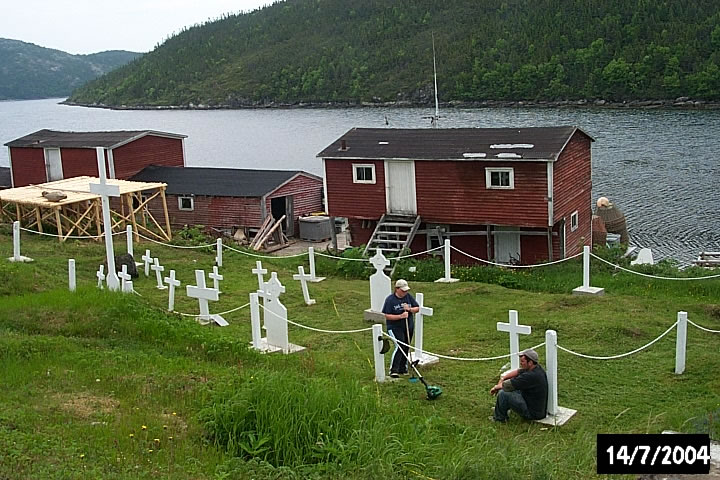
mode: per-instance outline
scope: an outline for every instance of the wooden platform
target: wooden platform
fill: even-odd
[[[698,259],[694,263],[699,266],[708,267],[720,267],[720,252],[700,252]]]
[[[43,223],[56,226],[60,241],[64,241],[71,235],[93,236],[98,238],[103,234],[100,196],[90,192],[90,183],[101,183],[97,177],[81,176],[41,184],[15,188],[0,191],[0,221],[20,221],[22,226],[29,229],[36,228],[39,232],[43,232]],[[167,241],[171,240],[171,231],[165,196],[167,184],[108,179],[107,184],[119,186],[120,197],[111,201],[112,232],[118,231],[132,224],[134,233],[140,232],[154,238]],[[164,229],[145,207],[149,201],[159,196],[162,200],[164,213]],[[45,192],[57,192],[63,194],[67,197],[59,201],[50,201],[41,194]],[[155,230],[148,229],[148,219],[154,224]]]

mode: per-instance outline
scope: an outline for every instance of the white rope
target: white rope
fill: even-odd
[[[450,360],[467,361],[485,361],[496,360],[504,358],[508,358],[512,356],[512,353],[491,357],[479,357],[475,358],[457,357],[449,356],[431,352],[424,349],[421,351],[426,354]],[[384,332],[382,333],[389,338],[394,342],[417,351],[415,347],[407,344],[391,336],[388,333]],[[544,346],[546,341],[531,348],[533,350]],[[518,351],[518,356],[520,353]]]
[[[444,246],[441,245],[432,249],[421,252],[406,255],[402,256],[394,257],[389,258],[388,260],[392,261],[397,260],[408,258],[425,254],[430,253],[437,250],[444,249]]]
[[[622,354],[611,356],[604,357],[600,356],[595,356],[578,353],[557,344],[557,348],[569,353],[583,358],[599,360],[608,360],[620,358],[631,355],[640,351],[652,345],[658,341],[670,332],[676,326],[678,322],[677,321],[658,337],[647,344],[641,347],[629,352]]]
[[[20,227],[20,230],[35,234],[47,236],[60,238],[83,239],[96,239],[101,238],[104,234],[97,235],[77,236],[71,235],[67,235],[69,236],[48,233],[36,231],[24,228],[25,227]],[[113,236],[118,235],[125,234],[124,230],[123,232],[117,232],[112,234]]]
[[[584,254],[581,252],[572,256],[561,259],[556,261],[539,264],[527,265],[515,265],[498,263],[487,260],[474,256],[463,251],[451,245],[451,248],[460,253],[470,258],[483,263],[500,267],[509,268],[532,268],[548,266],[561,263],[578,257]]]
[[[247,303],[243,305],[233,309],[218,313],[212,314],[210,315],[225,315],[240,310],[249,306],[251,304]],[[195,317],[200,317],[203,315],[199,314],[190,314],[178,312],[174,310],[173,311],[173,312],[182,316]]]
[[[139,236],[154,243],[173,248],[188,249],[195,249],[212,247],[216,247],[216,243],[209,244],[196,246],[183,246],[164,243],[143,235],[138,232],[134,232]]]
[[[339,260],[348,261],[352,261],[369,262],[369,259],[365,258],[346,258],[332,255],[324,254],[320,252],[315,252],[315,255],[334,259]]]
[[[618,265],[612,263],[592,253],[590,255],[599,260],[609,265],[626,272],[641,276],[648,278],[667,280],[689,281],[696,280],[702,280],[716,278],[720,278],[720,274],[700,277],[666,277],[648,274],[646,274],[622,267]]]
[[[325,333],[337,334],[354,333],[363,332],[372,330],[372,327],[365,328],[361,329],[351,330],[328,330],[316,328],[297,323],[285,318],[285,320],[270,310],[266,309],[264,305],[260,304],[258,305],[267,313],[269,313],[279,319],[284,320],[293,325],[299,327],[318,332]]]
[[[720,333],[720,330],[714,330],[703,327],[695,323],[691,320],[688,319],[687,321],[694,326],[699,329],[707,332],[714,333]]]
[[[237,249],[227,245],[223,245],[223,247],[229,250],[245,255],[258,258],[274,259],[291,258],[299,257],[303,256],[308,255],[308,252],[305,252],[294,255],[281,256],[263,255],[255,254]]]
[[[444,246],[439,246],[432,249],[424,251],[396,257],[392,257],[388,258],[389,261],[393,261],[408,258],[425,254],[430,253],[434,251],[439,250],[444,248]],[[315,254],[321,256],[338,260],[344,260],[357,261],[368,262],[371,260],[367,258],[346,258],[338,256],[324,254],[319,252],[315,252]]]

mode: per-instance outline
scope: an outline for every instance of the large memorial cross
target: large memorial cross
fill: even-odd
[[[96,152],[100,184],[92,183],[89,186],[91,192],[101,197],[104,231],[108,271],[106,278],[106,282],[109,290],[116,291],[120,289],[120,284],[115,265],[115,261],[112,234],[112,227],[110,211],[109,197],[120,197],[120,191],[119,186],[107,184],[105,165],[104,149],[101,147],[97,147]]]
[[[497,330],[500,331],[508,332],[510,336],[511,369],[515,369],[519,368],[519,334],[523,334],[527,335],[531,334],[531,328],[532,327],[518,324],[518,312],[515,310],[509,310],[509,323],[497,322]]]

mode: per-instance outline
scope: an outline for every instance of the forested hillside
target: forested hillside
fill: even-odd
[[[426,102],[432,99],[432,32],[435,36],[440,100],[445,101],[603,99],[619,101],[637,99],[670,99],[682,96],[710,100],[720,100],[720,3],[716,0],[677,1],[668,0],[448,0],[287,0],[248,14],[235,15],[186,29],[143,57],[75,91],[70,101],[89,104],[242,106],[267,103],[401,101]]]
[[[0,38],[0,100],[63,97],[68,96],[73,90],[86,82],[129,62],[141,54],[125,51],[109,51],[86,55],[73,55],[62,51],[46,48],[20,41]]]

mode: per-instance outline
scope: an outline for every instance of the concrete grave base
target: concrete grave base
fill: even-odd
[[[577,410],[567,408],[558,406],[556,415],[548,415],[543,419],[539,420],[535,420],[540,423],[552,426],[561,426],[565,424],[569,419],[577,413]]]
[[[596,287],[587,287],[581,286],[573,289],[573,295],[604,295],[604,288]]]
[[[418,365],[423,366],[431,365],[439,362],[439,358],[435,356],[428,354],[424,352],[421,354],[417,354],[413,352],[412,357],[413,361],[415,360],[419,360]]]
[[[260,345],[258,349],[261,353],[266,353],[283,352],[288,354],[291,353],[296,353],[302,351],[306,349],[306,347],[301,346],[290,343],[288,343],[288,350],[284,351],[282,347],[277,346],[268,344],[267,337],[263,337],[260,341]]]
[[[326,277],[317,277],[306,280],[309,282],[314,283],[320,282],[326,279]]]
[[[371,309],[366,309],[363,313],[363,318],[367,321],[373,323],[378,323],[385,324],[385,317],[383,313],[375,311]]]
[[[26,263],[35,261],[31,257],[20,256],[16,258],[14,257],[10,257],[7,259],[11,262],[15,262]]]
[[[436,280],[435,279],[435,283],[452,283],[459,282],[459,279],[453,278],[445,279],[447,278],[441,278]]]

